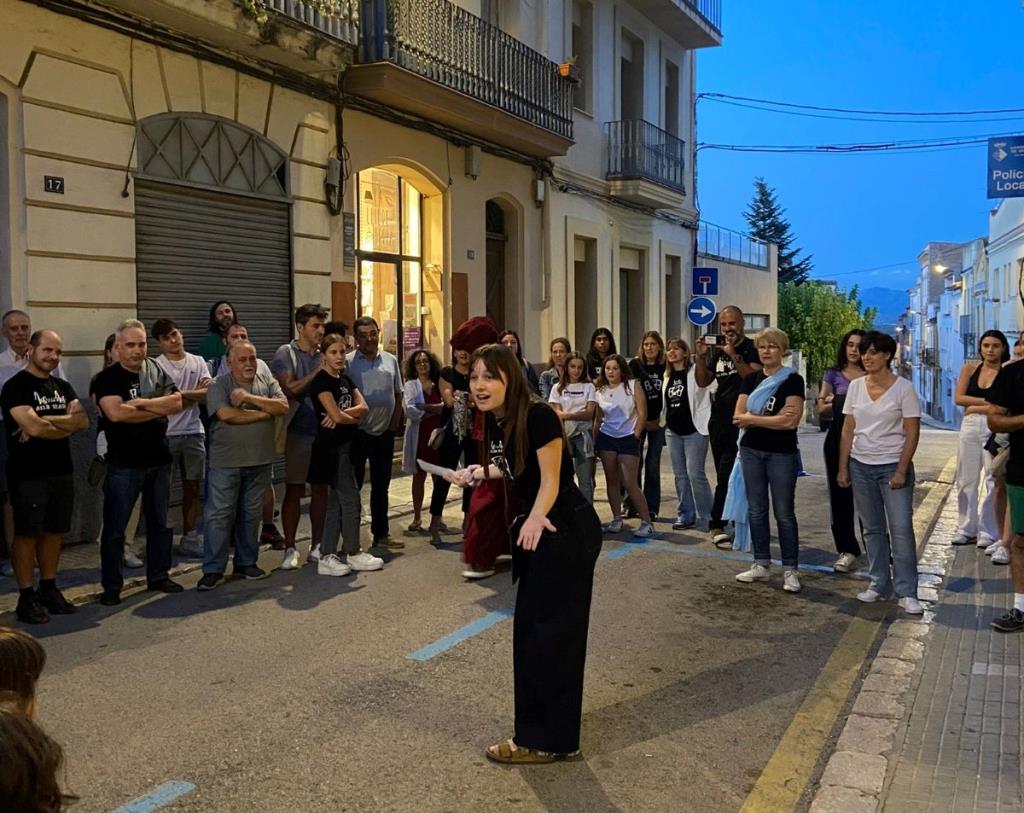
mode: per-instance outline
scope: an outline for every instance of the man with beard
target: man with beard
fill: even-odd
[[[210,367],[211,375],[216,375],[215,369],[224,355],[227,342],[227,334],[230,327],[239,321],[237,313],[233,305],[227,301],[221,301],[214,303],[210,310],[208,325],[209,332],[200,345],[197,353]]]
[[[10,497],[14,515],[12,562],[19,590],[16,614],[23,623],[36,624],[49,622],[50,614],[68,614],[75,611],[56,586],[62,536],[70,530],[74,501],[73,472],[69,436],[88,427],[88,418],[69,382],[51,375],[58,367],[63,350],[62,341],[55,331],[41,330],[31,335],[29,357],[25,368],[9,379],[0,393],[0,400],[7,436]],[[41,571],[38,592],[33,588],[33,572],[37,562]]]
[[[734,304],[720,310],[719,325],[723,344],[710,347],[704,339],[698,339],[695,350],[695,375],[698,386],[705,387],[717,379],[718,387],[712,405],[709,427],[710,444],[717,478],[709,530],[713,542],[716,546],[731,547],[731,537],[726,531],[722,516],[728,491],[728,484],[737,455],[739,428],[733,424],[733,417],[744,377],[761,369],[758,353],[753,341],[744,334],[745,323],[742,311]]]

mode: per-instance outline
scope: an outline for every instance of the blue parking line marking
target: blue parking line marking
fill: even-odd
[[[408,655],[407,658],[415,661],[424,662],[431,659],[466,640],[482,632],[512,616],[514,611],[509,608],[491,612],[480,618]]]
[[[628,543],[616,548],[604,552],[601,557],[602,559],[611,560],[622,558],[632,552],[633,548]]]
[[[167,805],[175,800],[196,790],[196,786],[192,783],[181,780],[176,780],[167,782],[145,795],[137,798],[116,809],[113,813],[149,813]]]

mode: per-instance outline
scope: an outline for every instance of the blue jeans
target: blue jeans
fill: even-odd
[[[124,586],[123,563],[126,527],[134,506],[141,493],[146,526],[146,578],[150,585],[167,578],[172,562],[172,530],[166,525],[170,491],[171,465],[167,465],[146,468],[133,468],[108,466],[104,482],[103,526],[100,543],[101,567],[101,583],[104,590],[119,593]]]
[[[225,573],[232,527],[236,528],[234,563],[235,570],[256,564],[259,553],[259,537],[261,525],[263,496],[271,481],[272,464],[244,467],[209,467],[209,498],[206,509],[206,529],[204,539],[203,573]]]
[[[898,468],[896,463],[875,465],[865,464],[851,458],[849,468],[856,510],[862,523],[865,546],[868,554],[871,588],[882,595],[888,594],[893,583],[897,597],[916,597],[918,582],[916,544],[913,523],[914,471],[910,467],[904,487],[893,490],[888,483]],[[892,560],[892,572],[890,575],[890,556]]]
[[[708,437],[696,432],[686,435],[678,435],[667,428],[666,437],[673,469],[677,499],[676,517],[687,523],[693,522],[706,531],[710,520],[713,498],[709,482],[706,476],[705,466],[709,444]]]
[[[321,555],[337,554],[339,534],[341,536],[343,554],[354,555],[360,552],[361,499],[351,455],[351,444],[341,445],[337,451],[337,462],[334,482],[329,493],[321,545]]]
[[[750,531],[754,562],[768,566],[771,560],[770,548],[769,493],[771,497],[771,507],[775,516],[783,566],[788,569],[794,569],[798,566],[799,550],[797,521],[795,511],[795,489],[798,471],[796,453],[767,452],[741,447],[739,452],[749,508]]]
[[[661,492],[660,467],[662,450],[665,445],[665,427],[653,431],[646,431],[641,439],[641,452],[643,456],[642,477],[642,490],[652,518],[660,512]]]
[[[592,462],[594,458],[592,442],[588,442],[582,433],[569,438],[568,443],[574,466],[579,489],[588,502],[593,503],[594,493],[594,482]],[[590,456],[587,455],[585,450],[588,444],[591,450]]]

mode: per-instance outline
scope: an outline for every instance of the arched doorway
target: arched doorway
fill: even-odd
[[[261,356],[268,359],[292,334],[292,295],[290,205],[286,154],[260,134],[233,121],[208,115],[167,113],[145,118],[138,123],[139,166],[134,180],[138,317],[148,324],[160,317],[173,317],[179,324],[192,350],[207,332],[209,307],[218,300],[231,301]]]
[[[493,199],[486,202],[485,216],[486,220],[486,313],[500,329],[507,324],[507,317],[505,291],[506,255],[508,236],[506,232],[505,214],[500,205]]]
[[[441,191],[423,175],[409,168],[383,165],[361,170],[357,175],[358,222],[357,259],[358,263],[357,310],[359,316],[372,316],[381,328],[382,347],[400,358],[418,347],[429,347],[439,353],[445,311],[442,293],[442,262]]]

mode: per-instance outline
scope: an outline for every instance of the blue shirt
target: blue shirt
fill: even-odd
[[[379,350],[375,359],[371,360],[357,349],[347,356],[348,366],[345,372],[352,380],[366,401],[369,411],[360,424],[361,431],[374,436],[382,435],[389,427],[397,402],[402,396],[402,377],[399,363],[396,357],[388,352]]]

